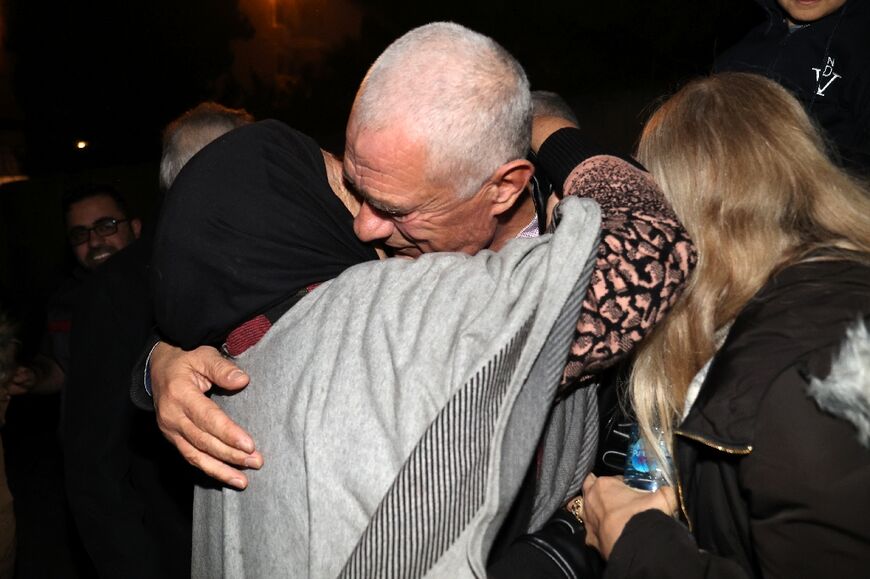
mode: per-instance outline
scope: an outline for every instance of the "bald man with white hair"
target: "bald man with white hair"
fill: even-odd
[[[389,46],[371,67],[360,87],[348,122],[344,163],[345,176],[365,201],[354,223],[357,234],[363,241],[381,241],[397,255],[412,257],[431,251],[461,251],[472,254],[484,248],[498,249],[528,226],[536,211],[526,188],[534,170],[527,157],[531,136],[531,98],[528,81],[520,64],[492,39],[453,23],[434,23],[409,32]]]
[[[538,153],[543,168],[564,193],[594,199],[602,209],[601,240],[591,284],[585,296],[562,381],[567,393],[583,376],[611,365],[633,348],[676,299],[694,260],[691,244],[649,176],[631,160],[609,155],[587,144],[571,120],[549,116],[533,120],[528,79],[517,61],[494,40],[454,23],[434,23],[412,30],[389,46],[365,75],[348,121],[343,178],[362,200],[353,228],[361,240],[382,243],[396,256],[414,258],[428,252],[451,251],[473,254],[485,249],[497,250],[516,237],[536,237],[541,233],[536,208],[527,187],[536,167],[525,157],[530,149]],[[230,486],[243,489],[249,481],[240,468],[260,468],[264,461],[252,438],[203,394],[213,383],[231,392],[245,387],[249,377],[214,348],[206,346],[187,352],[160,342],[150,354],[150,379],[161,429],[191,463]],[[595,445],[594,435],[574,450],[588,453]],[[537,481],[549,481],[548,462],[537,475]],[[528,528],[530,513],[519,517],[518,529]]]

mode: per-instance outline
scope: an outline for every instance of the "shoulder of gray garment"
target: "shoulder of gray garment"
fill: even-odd
[[[262,471],[251,473],[249,489],[242,493],[226,490],[204,503],[198,493],[197,507],[211,509],[211,518],[196,517],[203,525],[220,524],[224,531],[221,545],[194,546],[213,571],[232,569],[267,576],[270,571],[295,568],[312,577],[483,577],[489,549],[544,435],[545,443],[543,468],[546,478],[535,501],[531,531],[538,527],[575,492],[591,465],[597,438],[597,410],[594,388],[581,389],[552,408],[594,262],[601,217],[595,202],[571,198],[562,203],[560,224],[553,235],[511,241],[501,252],[484,251],[475,256],[431,253],[413,261],[397,259],[356,266],[302,300],[239,362],[251,375],[251,385],[240,395],[226,398],[221,404],[255,437],[267,461]]]

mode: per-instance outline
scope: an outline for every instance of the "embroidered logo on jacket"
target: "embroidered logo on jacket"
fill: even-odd
[[[833,82],[842,77],[834,71],[835,61],[832,57],[828,57],[824,68],[811,68],[815,72],[816,82],[817,84],[816,95],[821,96],[825,96],[825,91],[830,87]]]

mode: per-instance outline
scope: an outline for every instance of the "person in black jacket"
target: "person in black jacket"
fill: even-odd
[[[129,398],[129,375],[154,325],[149,285],[151,241],[144,236],[120,251],[90,276],[83,285],[81,301],[72,322],[70,372],[66,389],[63,431],[66,492],[83,544],[101,577],[189,577],[190,567],[193,472],[164,440],[150,414],[135,408]],[[203,103],[170,123],[164,134],[164,150],[160,174],[161,187],[167,189],[189,158],[218,136],[253,120],[247,112],[226,108],[214,103]]]
[[[865,174],[870,173],[870,34],[870,3],[862,0],[757,0],[767,13],[767,19],[749,32],[743,39],[716,60],[714,71],[740,71],[757,73],[777,81],[794,94],[823,129],[846,166]]]
[[[608,558],[607,577],[865,577],[870,566],[870,390],[865,379],[870,365],[870,342],[866,327],[870,314],[870,192],[859,182],[828,160],[822,139],[798,102],[778,84],[754,74],[725,73],[689,83],[654,114],[640,139],[639,158],[657,180],[698,247],[700,265],[671,315],[640,345],[630,386],[632,403],[649,448],[655,448],[653,428],[663,430],[674,458],[673,485],[648,494],[628,487],[619,478],[590,476],[583,484],[583,508],[574,511],[586,523],[586,541]]]

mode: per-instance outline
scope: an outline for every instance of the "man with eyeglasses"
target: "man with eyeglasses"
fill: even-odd
[[[66,238],[79,267],[51,298],[48,308],[48,335],[51,357],[58,365],[63,375],[69,372],[70,348],[69,344],[72,313],[82,293],[82,286],[89,273],[140,237],[142,224],[138,218],[131,218],[126,201],[113,186],[105,184],[89,184],[66,191],[60,202],[66,230]],[[36,367],[34,386],[40,387],[39,371]]]
[[[25,455],[17,470],[17,489],[27,489],[16,493],[16,511],[20,511],[18,570],[24,576],[66,576],[73,572],[78,541],[71,535],[72,522],[69,518],[62,471],[62,457],[56,434],[55,418],[69,387],[72,370],[73,314],[87,295],[86,283],[93,278],[93,270],[134,242],[140,235],[141,225],[138,219],[132,219],[120,194],[110,185],[87,185],[66,191],[61,200],[64,234],[78,265],[51,297],[46,307],[47,321],[45,336],[37,354],[15,370],[10,386],[10,394],[36,394],[21,408],[29,408],[36,425],[27,431],[27,440],[18,456]],[[42,551],[27,546],[37,544],[54,544],[56,557],[46,558]],[[121,327],[113,329],[112,338],[116,340],[127,329]],[[67,418],[61,409],[61,424]]]
[[[87,270],[93,270],[139,237],[141,233],[141,223],[139,219],[128,217],[128,211],[124,201],[113,187],[105,185],[95,185],[73,191],[63,198],[63,207],[66,223],[67,238],[78,263]]]
[[[53,392],[63,385],[65,373],[69,371],[69,339],[72,310],[80,292],[82,281],[88,273],[140,237],[142,224],[138,218],[130,218],[126,202],[111,185],[88,185],[68,190],[62,197],[61,206],[68,243],[79,266],[54,294],[49,302],[46,340],[41,353],[36,356],[28,366],[22,366],[17,369],[12,381],[11,390],[13,394]]]
[[[150,334],[154,323],[148,280],[152,246],[147,231],[138,240],[141,226],[115,197],[97,194],[71,203],[66,211],[68,240],[82,267],[94,269],[85,282],[71,324],[71,368],[65,388],[63,437],[66,491],[71,511],[83,545],[100,577],[182,579],[190,577],[191,556],[192,470],[165,442],[152,418],[133,407],[129,397],[130,371]],[[254,120],[249,113],[207,101],[181,115],[165,128],[159,174],[159,188],[171,197],[170,187],[189,159],[218,136]]]

